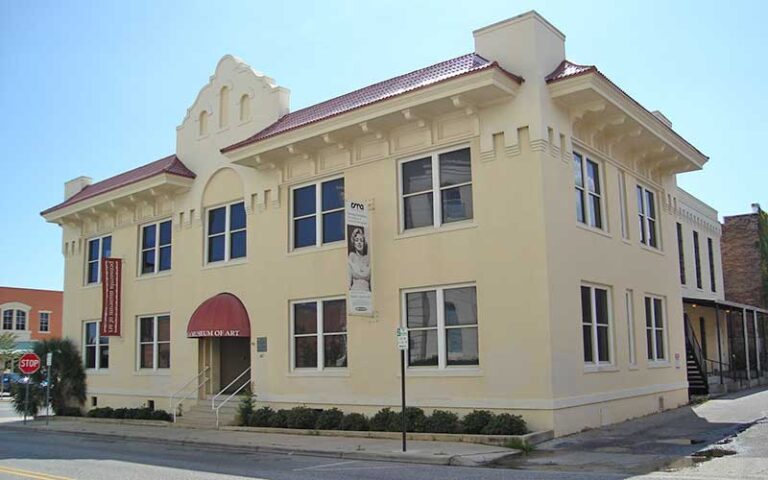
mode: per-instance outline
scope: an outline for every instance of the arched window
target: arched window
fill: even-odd
[[[242,94],[240,101],[240,121],[243,122],[249,120],[251,115],[250,108],[250,98],[248,94]]]
[[[220,91],[219,118],[219,127],[223,128],[227,126],[229,114],[228,110],[229,102],[229,86],[223,86]]]
[[[199,115],[199,135],[201,136],[206,135],[208,130],[207,125],[208,114],[207,111],[203,110]]]

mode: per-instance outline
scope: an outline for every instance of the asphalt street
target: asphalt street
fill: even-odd
[[[473,479],[554,480],[566,479],[582,480],[593,479],[602,480],[627,478],[623,475],[585,473],[520,471],[516,470],[422,465],[382,462],[346,461],[337,459],[294,455],[264,454],[247,454],[224,451],[201,450],[192,446],[169,446],[151,442],[102,439],[66,434],[39,433],[5,429],[0,424],[0,479],[34,478],[39,480],[168,479],[211,479],[215,480],[250,479],[279,480],[287,479],[392,480],[418,479],[431,480]]]

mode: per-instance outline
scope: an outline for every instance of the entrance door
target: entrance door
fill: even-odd
[[[220,343],[219,368],[220,388],[224,388],[233,381],[250,366],[250,339],[242,337],[219,338]],[[227,394],[233,392],[250,379],[250,375],[244,375],[233,385],[226,390]]]

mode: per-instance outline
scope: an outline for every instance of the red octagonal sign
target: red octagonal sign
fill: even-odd
[[[18,367],[21,372],[26,375],[30,375],[35,373],[40,369],[41,363],[39,356],[34,353],[26,353],[18,360]]]

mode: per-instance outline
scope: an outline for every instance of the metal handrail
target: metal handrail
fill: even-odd
[[[251,370],[251,367],[249,367],[239,375],[212,398],[212,410],[216,410],[216,399],[224,393],[229,388],[237,382],[240,378]],[[239,392],[242,387],[237,390]]]
[[[692,352],[694,356],[695,360],[699,367],[702,371],[702,374],[705,378],[707,375],[706,365],[704,361],[703,350],[696,337],[692,327],[689,322],[685,322],[686,335],[686,339],[691,347]]]
[[[221,403],[215,408],[216,416],[216,428],[219,429],[219,412],[222,407],[235,396],[247,386],[251,384],[250,379],[242,384],[236,391],[231,394]]]
[[[206,366],[202,371],[190,379],[180,388],[169,396],[169,404],[173,417],[174,424],[176,420],[176,414],[178,406],[185,400],[189,398],[192,392],[191,392],[180,398],[174,405],[174,398],[189,387],[194,382],[197,380],[195,391],[199,390],[199,388],[205,385],[210,379],[209,377],[205,376],[202,383],[199,381],[200,377],[206,374],[210,370],[210,366]]]

